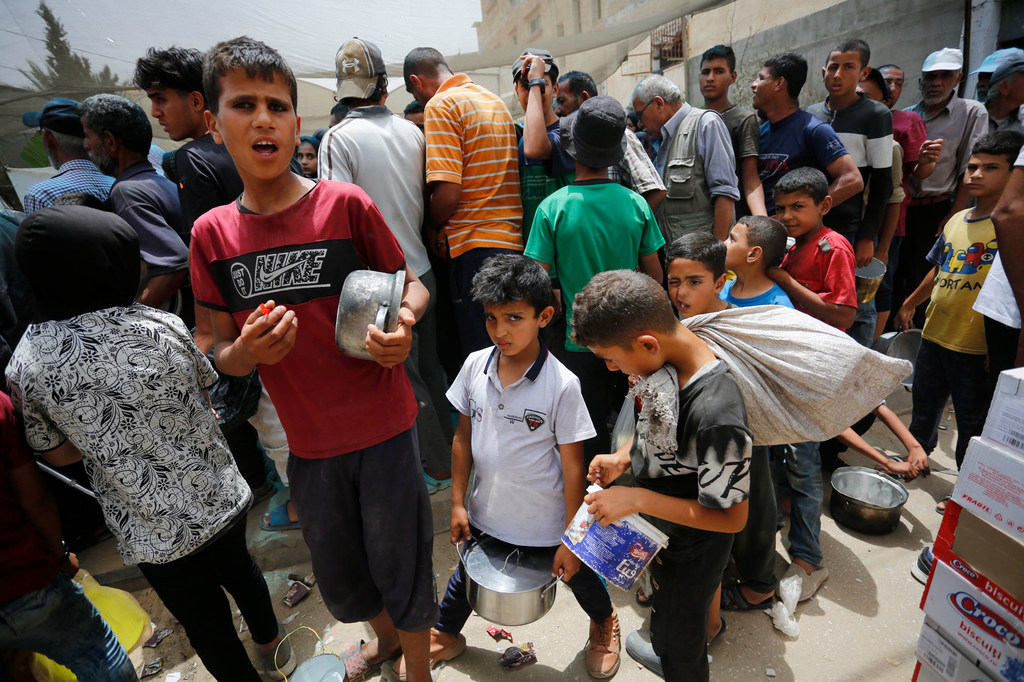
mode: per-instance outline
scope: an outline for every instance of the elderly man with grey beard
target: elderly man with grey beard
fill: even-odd
[[[181,211],[174,183],[157,174],[147,157],[152,139],[152,129],[144,110],[137,104],[121,96],[102,94],[87,98],[79,107],[85,138],[85,148],[100,171],[116,179],[110,191],[109,203],[112,211],[126,221],[139,235],[141,256],[146,265],[148,279],[137,299],[141,303],[154,307],[163,307],[185,281],[188,274],[188,252],[181,237],[182,225]]]

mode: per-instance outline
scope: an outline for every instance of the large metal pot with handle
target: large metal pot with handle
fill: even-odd
[[[829,506],[834,520],[841,525],[856,531],[869,534],[888,534],[898,527],[902,508],[909,496],[906,487],[894,478],[873,469],[857,466],[840,467],[834,471],[831,479],[832,493]]]
[[[459,555],[465,577],[468,600],[476,612],[487,620],[504,626],[518,626],[534,622],[546,614],[553,606],[558,579],[550,576],[556,548],[524,548],[508,544],[494,538],[488,537],[478,541],[470,540],[459,545]]]

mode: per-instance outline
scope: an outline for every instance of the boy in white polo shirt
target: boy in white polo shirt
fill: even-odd
[[[548,275],[536,262],[517,253],[490,257],[472,279],[472,298],[484,308],[487,332],[495,346],[471,353],[446,396],[461,414],[452,449],[452,488],[451,543],[493,537],[512,546],[550,548],[554,554],[552,574],[561,576],[591,620],[586,659],[588,674],[599,679],[613,676],[619,667],[619,623],[606,588],[594,572],[580,561],[560,542],[563,531],[582,502],[586,490],[582,442],[596,434],[580,392],[579,380],[553,356],[538,335],[554,314],[552,289]],[[472,612],[467,596],[464,573],[460,564],[449,581],[436,626],[430,632],[430,665],[462,654],[467,643],[460,632]],[[476,476],[467,504],[466,496],[470,471],[475,466]],[[399,660],[395,671],[401,680],[405,662]]]

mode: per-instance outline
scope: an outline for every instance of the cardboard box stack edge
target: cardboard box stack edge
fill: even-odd
[[[921,682],[943,681],[948,682],[1024,682],[1024,367],[1001,373],[982,435],[972,439],[935,542],[934,561],[921,603],[925,618],[916,652],[918,661],[913,680]]]

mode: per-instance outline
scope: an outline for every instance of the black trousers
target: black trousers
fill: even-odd
[[[906,216],[906,231],[894,277],[891,310],[897,312],[905,300],[917,287],[933,266],[925,259],[936,240],[939,223],[949,211],[951,205],[949,201],[942,201],[935,203],[909,207]],[[914,326],[919,328],[923,327],[925,306],[921,305],[914,317]]]
[[[759,446],[752,449],[750,471],[750,488],[747,525],[735,536],[732,551],[732,555],[743,583],[755,591],[763,593],[774,592],[778,581],[775,572],[775,551],[777,528],[777,512],[775,492],[771,474],[770,447]]]
[[[238,636],[231,608],[224,590],[231,594],[250,629],[254,642],[266,645],[278,636],[278,625],[267,585],[262,573],[250,554],[245,543],[246,520],[244,514],[232,526],[215,539],[191,554],[166,564],[139,563],[139,568],[170,612],[183,626],[191,644],[207,669],[219,682],[261,680]]]
[[[709,608],[722,577],[732,547],[734,535],[676,526],[670,535],[669,545],[657,555],[649,568],[654,589],[651,618],[651,640],[655,652],[661,659],[665,680],[706,682],[710,676],[707,649],[706,629]]]
[[[998,373],[1015,367],[1017,350],[1021,329],[1010,327],[985,316],[984,321],[990,371],[993,388],[998,380]]]

